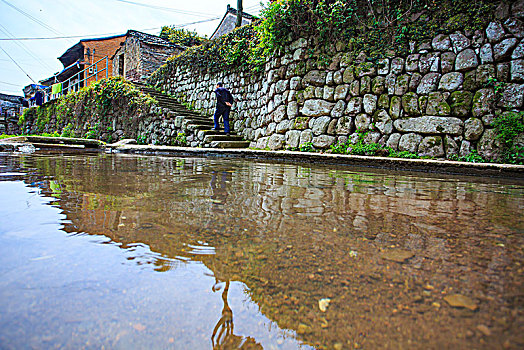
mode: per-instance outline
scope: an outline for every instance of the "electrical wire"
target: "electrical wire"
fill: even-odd
[[[51,70],[52,68],[37,56],[27,47],[22,43],[17,41],[14,41],[16,45],[17,45],[21,48],[38,62],[40,63],[43,68]],[[15,37],[1,24],[0,25],[0,31],[6,34],[11,37]]]
[[[30,19],[36,23],[47,29],[55,34],[59,35],[63,35],[63,34],[55,30],[55,29],[43,22],[31,15],[12,4],[5,0],[0,0],[23,15]]]
[[[14,84],[6,82],[0,81],[0,84],[2,84],[14,86],[21,86],[18,84]]]
[[[36,84],[35,80],[15,61],[2,47],[0,47],[0,51],[1,49],[12,61],[32,82]]]
[[[127,0],[116,0],[116,1],[143,7],[160,10],[171,12],[188,15],[200,17],[204,17],[215,16],[212,14],[189,11],[177,9],[166,7],[154,5],[145,4]]]

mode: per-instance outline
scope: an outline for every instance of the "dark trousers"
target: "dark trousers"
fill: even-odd
[[[219,120],[220,116],[223,116],[224,128],[224,132],[229,134],[230,130],[229,121],[229,116],[231,108],[227,107],[217,106],[217,107],[214,114],[214,128],[215,130],[219,130]]]

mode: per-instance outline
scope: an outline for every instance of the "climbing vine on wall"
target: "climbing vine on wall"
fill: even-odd
[[[335,53],[334,45],[339,43],[346,47],[345,51],[357,54],[363,50],[371,61],[389,55],[407,53],[411,42],[420,42],[441,33],[449,33],[460,29],[465,30],[479,29],[491,19],[498,1],[494,0],[312,0],[278,0],[266,5],[261,14],[261,19],[251,25],[240,28],[227,35],[191,48],[173,58],[152,76],[153,82],[178,66],[201,71],[214,72],[229,68],[237,68],[256,72],[262,71],[266,62],[275,54],[281,51],[291,42],[299,38],[314,38],[314,46],[309,48],[312,56],[325,57]]]

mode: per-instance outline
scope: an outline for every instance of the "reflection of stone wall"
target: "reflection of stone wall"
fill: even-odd
[[[517,309],[516,317],[522,317],[518,298],[522,285],[517,272],[522,261],[522,222],[519,218],[524,202],[521,188],[469,179],[425,177],[380,173],[373,174],[275,163],[257,163],[227,160],[112,156],[87,159],[83,157],[25,159],[43,176],[29,181],[41,185],[44,194],[61,198],[56,203],[71,222],[66,230],[106,235],[125,249],[139,243],[148,245],[155,254],[131,254],[138,264],[154,264],[159,272],[175,267],[185,259],[203,262],[221,280],[243,281],[249,288],[249,296],[260,306],[260,310],[282,327],[296,330],[299,338],[318,347],[333,348],[336,343],[367,348],[461,348],[466,341],[470,348],[498,348],[501,342],[519,335],[519,320],[496,323]],[[455,293],[470,295],[480,302],[476,313],[449,308],[441,297]],[[408,249],[416,255],[408,261],[399,263],[382,259],[382,252],[398,248]],[[489,324],[493,337],[466,337],[466,330],[475,330],[478,324]],[[328,297],[332,300],[326,313],[319,311],[318,300]],[[206,247],[213,255],[201,254]],[[55,186],[47,185],[51,176]]]
[[[468,154],[475,149],[485,158],[496,158],[498,146],[492,124],[495,115],[505,110],[522,111],[524,99],[524,36],[521,12],[511,12],[515,16],[494,21],[483,31],[462,31],[438,35],[428,42],[413,43],[409,55],[384,58],[375,63],[368,62],[363,54],[352,60],[340,44],[330,62],[318,64],[315,60],[308,58],[308,51],[314,39],[301,38],[287,47],[283,55],[272,58],[261,75],[237,71],[219,72],[215,74],[197,73],[190,67],[173,67],[169,76],[157,76],[153,82],[173,94],[182,96],[198,109],[211,114],[214,106],[213,87],[217,81],[224,81],[235,97],[234,129],[245,137],[254,147],[276,149],[293,148],[310,141],[317,149],[325,149],[334,144],[357,139],[356,130],[369,131],[366,142],[378,142],[400,151],[406,151],[439,158]]]

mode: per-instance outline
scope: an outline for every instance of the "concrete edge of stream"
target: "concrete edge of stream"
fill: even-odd
[[[161,155],[231,157],[238,158],[268,160],[291,162],[333,165],[362,167],[386,169],[401,171],[412,171],[430,173],[438,173],[487,177],[510,178],[516,180],[524,180],[524,166],[520,165],[489,163],[474,163],[444,160],[420,159],[411,159],[369,156],[347,155],[324,153],[316,153],[289,151],[274,151],[247,149],[196,148],[167,146],[143,145],[106,145],[106,152],[119,153]]]

